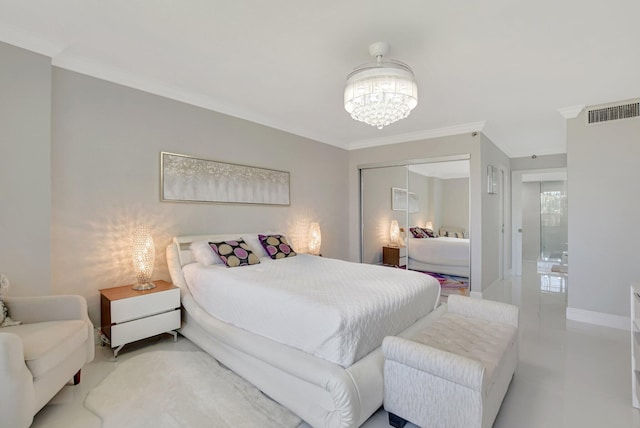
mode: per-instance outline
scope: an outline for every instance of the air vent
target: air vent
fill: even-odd
[[[640,102],[618,105],[594,109],[588,111],[588,123],[591,124],[609,121],[636,117],[640,116]]]

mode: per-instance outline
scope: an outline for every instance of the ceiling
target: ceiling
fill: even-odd
[[[53,57],[52,64],[266,125],[346,149],[350,149],[480,130],[510,157],[566,152],[565,121],[558,109],[619,101],[640,96],[640,39],[637,34],[640,0],[542,0],[525,2],[508,0],[329,0],[321,1],[247,0],[237,1],[205,0],[56,0],[0,0],[0,40]],[[369,60],[368,45],[381,40],[391,44],[390,58],[409,63],[417,77],[420,102],[408,118],[379,130],[351,119],[342,106],[345,77],[356,66]]]

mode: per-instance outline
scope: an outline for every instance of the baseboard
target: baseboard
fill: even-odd
[[[483,296],[482,292],[470,291],[470,296],[471,298],[482,299],[483,297]]]
[[[625,330],[630,330],[630,318],[616,315],[568,307],[566,309],[566,316],[567,320],[571,320],[608,327]]]
[[[486,298],[496,300],[500,300],[499,297],[500,291],[502,290],[502,286],[503,280],[497,279],[494,282],[485,288],[481,292],[475,291],[470,291],[470,297],[480,299]],[[497,293],[499,293],[498,296],[493,296]]]

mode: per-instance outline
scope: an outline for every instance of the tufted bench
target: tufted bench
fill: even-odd
[[[399,428],[409,421],[419,426],[432,428],[441,427],[487,428],[492,426],[516,368],[518,357],[518,307],[509,304],[454,295],[448,297],[448,311],[426,329],[407,339],[396,337],[386,337],[382,346],[385,359],[384,368],[384,407],[389,413],[389,423],[393,426]]]

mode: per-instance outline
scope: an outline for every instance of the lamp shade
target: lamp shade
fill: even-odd
[[[154,266],[155,252],[155,248],[153,240],[148,227],[144,226],[140,226],[135,229],[132,242],[132,261],[137,283],[131,288],[138,290],[153,289],[156,285],[150,282]]]
[[[315,222],[310,224],[309,233],[309,250],[311,254],[316,255],[320,255],[321,241],[321,232],[319,224]]]
[[[427,221],[425,227],[428,229],[433,230],[433,225],[431,221]]]
[[[398,246],[400,235],[399,225],[396,219],[391,221],[390,230],[390,241],[392,246]]]

